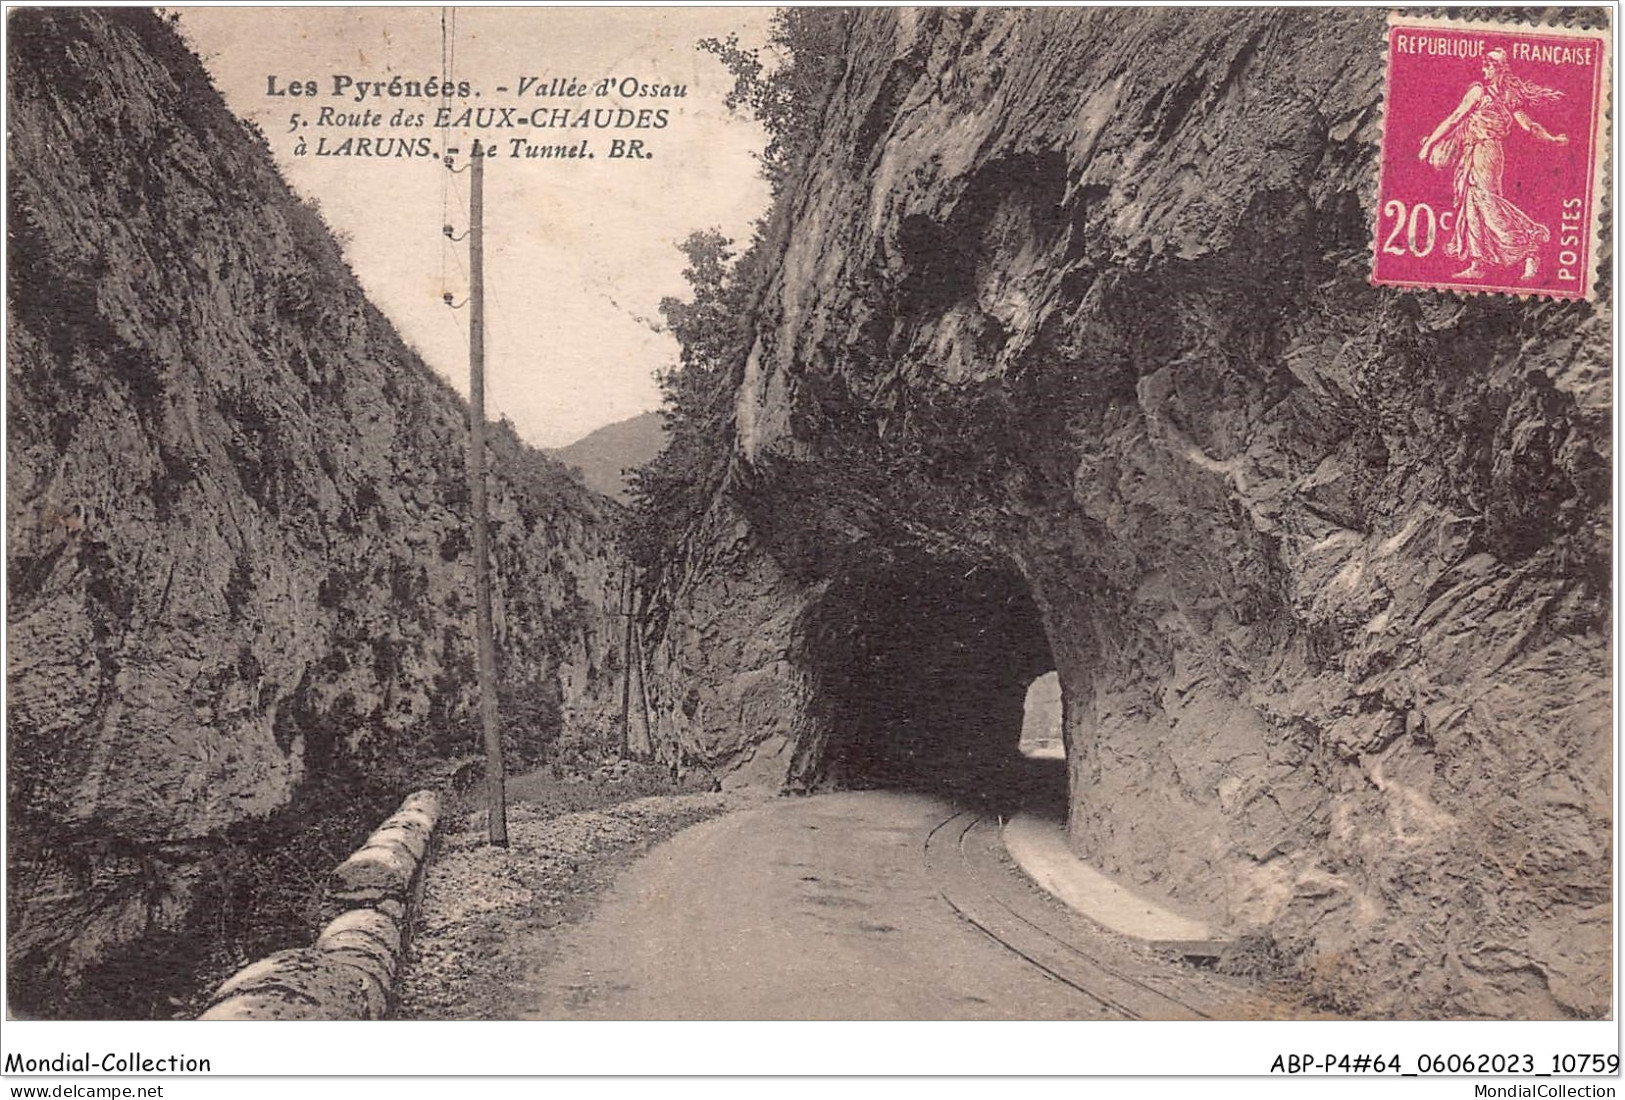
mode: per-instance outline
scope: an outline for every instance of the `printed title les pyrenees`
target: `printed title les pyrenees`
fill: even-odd
[[[469,80],[425,79],[359,80],[348,74],[332,74],[325,97],[347,100],[346,105],[316,104],[314,123],[319,128],[425,128],[486,131],[510,129],[543,130],[665,130],[673,113],[666,107],[627,106],[627,101],[687,98],[688,86],[645,81],[635,77],[606,77],[591,85],[574,78],[520,76],[511,88],[497,85],[494,92],[527,100],[546,99],[548,103],[489,106],[470,104],[482,94]],[[334,143],[319,135],[313,148],[302,134],[293,148],[294,156],[400,158],[430,157],[434,150],[428,138],[347,137]],[[522,138],[510,139],[509,157],[556,159],[597,159],[587,140],[573,135],[567,145],[536,144]],[[274,73],[267,77],[266,96],[304,100],[324,96],[324,85],[315,78],[288,79]],[[644,142],[616,139],[609,150],[608,159],[648,160],[652,156]],[[312,125],[308,113],[295,111],[289,119],[289,131],[296,134]],[[460,101],[432,106],[422,101],[436,99]],[[357,111],[350,102],[368,104]],[[601,103],[581,102],[591,97]]]
[[[589,84],[576,78],[520,76],[511,90],[505,85],[496,86],[495,92],[530,98],[576,98],[597,97],[679,99],[687,97],[687,85],[644,80],[633,76],[608,76]],[[358,79],[349,74],[331,74],[329,97],[343,98],[359,103],[389,99],[479,98],[481,94],[469,80],[455,80],[433,75],[421,80],[393,76],[388,80]],[[322,95],[322,84],[315,78],[286,79],[276,73],[267,76],[266,95],[272,97],[316,97]]]

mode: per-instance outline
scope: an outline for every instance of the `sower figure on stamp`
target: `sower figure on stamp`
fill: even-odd
[[[1479,278],[1485,274],[1485,265],[1506,266],[1524,263],[1523,280],[1533,280],[1538,272],[1538,247],[1550,239],[1550,228],[1537,222],[1503,194],[1504,142],[1514,124],[1541,141],[1566,146],[1567,135],[1553,135],[1527,115],[1525,107],[1559,100],[1564,93],[1528,82],[1510,74],[1505,49],[1495,48],[1486,53],[1482,83],[1473,83],[1455,110],[1422,142],[1419,157],[1437,169],[1454,169],[1455,224],[1445,252],[1469,263],[1455,278]]]

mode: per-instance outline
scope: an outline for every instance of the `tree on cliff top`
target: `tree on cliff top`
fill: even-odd
[[[731,111],[746,106],[769,135],[768,145],[760,157],[762,172],[778,195],[786,181],[793,178],[814,143],[819,114],[844,66],[845,43],[853,13],[851,9],[811,7],[780,8],[771,19],[769,41],[771,51],[784,60],[769,71],[758,49],[741,48],[737,34],[730,33],[725,39],[705,38],[697,44],[702,51],[714,54],[735,77],[735,85],[724,101]]]
[[[693,293],[689,300],[666,297],[658,308],[682,349],[677,367],[660,375],[667,443],[661,454],[634,473],[629,487],[634,507],[626,529],[628,552],[650,591],[658,588],[666,570],[682,559],[682,542],[702,517],[725,475],[734,442],[733,404],[749,349],[752,314],[787,225],[785,192],[789,181],[798,178],[815,143],[819,118],[844,66],[844,45],[853,14],[848,8],[796,8],[779,10],[772,19],[769,48],[783,60],[769,71],[758,50],[741,48],[737,35],[701,40],[699,49],[717,56],[736,78],[725,103],[731,109],[748,108],[770,135],[760,160],[762,173],[773,185],[774,203],[744,254],[736,257],[732,242],[716,229],[695,231],[679,246],[690,262],[684,273]]]
[[[734,366],[743,362],[747,288],[734,276],[732,242],[717,229],[695,231],[679,246],[690,261],[683,274],[693,290],[692,300],[665,297],[658,308],[681,348],[679,365],[659,375],[667,442],[660,454],[633,474],[630,487],[635,509],[628,530],[629,553],[640,570],[658,574],[696,518],[702,514],[724,474],[732,440],[732,397],[739,380]]]

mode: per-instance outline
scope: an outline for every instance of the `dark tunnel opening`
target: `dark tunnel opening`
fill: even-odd
[[[1024,579],[1014,569],[959,562],[907,561],[848,575],[831,588],[820,602],[809,638],[828,731],[818,775],[825,783],[846,788],[884,788],[932,793],[997,809],[1033,808],[1058,813],[1066,802],[1065,762],[1053,755],[1027,756],[1020,751],[1028,686],[1055,666],[1041,617]]]

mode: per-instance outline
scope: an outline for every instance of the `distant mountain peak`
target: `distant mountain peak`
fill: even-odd
[[[623,503],[630,501],[626,471],[642,466],[658,455],[665,445],[665,429],[659,412],[647,412],[599,428],[576,442],[549,452],[555,459],[579,470],[587,487]]]

